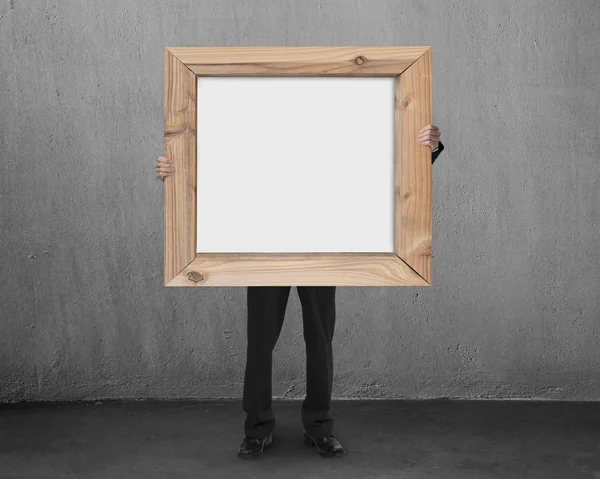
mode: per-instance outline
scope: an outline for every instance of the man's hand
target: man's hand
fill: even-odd
[[[167,176],[172,176],[175,172],[175,167],[170,160],[163,156],[159,156],[157,161],[155,165],[155,170],[157,179],[164,181]]]
[[[433,151],[437,150],[440,141],[440,137],[441,133],[438,127],[434,125],[428,125],[421,130],[418,136],[418,140],[420,144],[425,144],[429,146]]]

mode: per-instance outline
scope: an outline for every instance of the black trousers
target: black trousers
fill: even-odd
[[[273,431],[276,421],[271,405],[272,399],[272,354],[282,328],[291,286],[249,286],[247,293],[247,353],[243,395],[243,409],[246,414],[244,425],[245,435],[262,438],[266,437]],[[297,286],[302,307],[303,327],[306,350],[306,395],[301,408],[301,419],[307,434],[319,437],[333,434],[333,419],[329,413],[331,400],[333,373],[332,342],[335,323],[335,286]]]

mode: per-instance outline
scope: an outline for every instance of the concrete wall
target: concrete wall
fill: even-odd
[[[246,288],[162,288],[163,225],[162,186],[154,177],[153,162],[163,151],[163,50],[164,46],[307,45],[433,45],[434,123],[440,127],[446,148],[434,166],[434,286],[427,288],[338,288],[334,396],[339,397],[411,397],[600,399],[600,249],[599,220],[600,4],[596,1],[440,2],[384,0],[236,1],[1,1],[0,6],[0,316],[0,401],[151,397],[172,398],[241,397],[245,355]],[[274,396],[303,397],[305,367],[300,305],[295,287],[291,294],[285,326],[274,359]]]

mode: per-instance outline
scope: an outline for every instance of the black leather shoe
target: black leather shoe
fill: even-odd
[[[345,450],[339,442],[332,434],[324,437],[317,437],[313,438],[304,431],[304,443],[308,446],[312,446],[316,447],[318,453],[323,457],[336,457],[345,455]]]
[[[262,456],[265,448],[269,446],[272,442],[272,433],[268,437],[264,438],[258,438],[247,436],[244,438],[238,449],[237,456],[244,458],[257,458]]]

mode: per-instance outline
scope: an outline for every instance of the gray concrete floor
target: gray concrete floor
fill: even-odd
[[[299,401],[273,401],[277,422],[272,446],[260,460],[241,460],[234,453],[243,437],[241,401],[119,401],[80,403],[9,404],[0,407],[0,478],[90,478],[263,478],[267,477],[338,478],[573,478],[600,479],[600,403],[573,402],[483,401],[334,401],[332,413],[336,420],[336,434],[349,453],[343,458],[324,459],[303,444]]]

